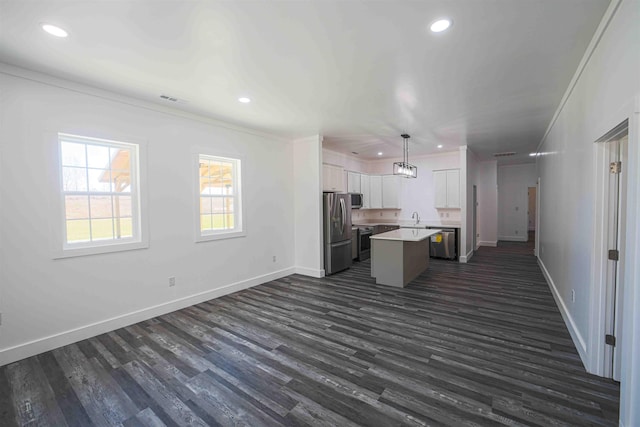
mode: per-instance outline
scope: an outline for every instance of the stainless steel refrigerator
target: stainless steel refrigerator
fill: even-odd
[[[324,241],[324,260],[325,274],[329,275],[348,268],[352,265],[352,246],[351,200],[349,194],[343,193],[328,193],[323,193],[323,219]]]

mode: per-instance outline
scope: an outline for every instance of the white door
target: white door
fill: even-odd
[[[620,381],[621,373],[621,354],[620,350],[622,333],[622,303],[618,296],[622,294],[624,263],[624,251],[625,238],[626,188],[627,184],[626,179],[628,135],[619,140],[608,143],[610,166],[608,196],[609,219],[607,232],[610,255],[607,264],[607,279],[605,333],[613,337],[613,341],[607,343],[605,349],[605,376]]]

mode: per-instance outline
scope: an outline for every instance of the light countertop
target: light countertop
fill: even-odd
[[[403,228],[426,228],[431,227],[454,228],[461,228],[461,223],[458,221],[442,221],[437,219],[435,220],[422,220],[417,224],[412,220],[385,221],[367,220],[357,220],[353,222],[354,225],[359,226],[393,225],[397,225]]]
[[[370,237],[373,240],[382,240],[405,241],[421,241],[426,239],[435,234],[439,233],[442,230],[432,229],[410,228],[399,228],[401,229],[394,230],[387,232],[374,235]]]

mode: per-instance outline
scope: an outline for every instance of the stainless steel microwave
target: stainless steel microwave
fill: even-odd
[[[351,197],[351,205],[352,209],[358,209],[362,208],[363,202],[363,195],[360,193],[349,193]]]

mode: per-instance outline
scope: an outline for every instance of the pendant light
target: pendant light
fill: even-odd
[[[393,175],[399,175],[405,178],[417,178],[417,166],[409,164],[408,160],[408,140],[411,136],[407,134],[402,134],[401,136],[403,139],[403,162],[393,162]]]

